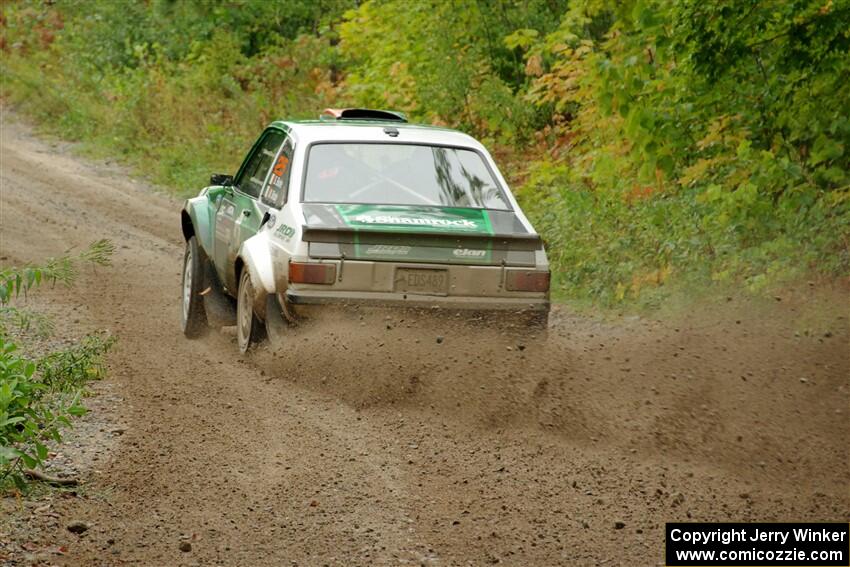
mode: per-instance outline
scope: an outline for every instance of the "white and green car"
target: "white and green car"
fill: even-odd
[[[549,310],[549,269],[543,243],[518,206],[487,150],[473,138],[455,130],[409,124],[400,113],[362,109],[330,110],[318,121],[277,121],[268,126],[251,149],[235,176],[212,175],[211,185],[186,202],[180,216],[186,244],[183,275],[182,324],[186,337],[199,337],[209,325],[236,325],[239,348],[244,353],[264,330],[279,335],[286,326],[333,306],[427,308],[454,313],[498,312],[510,321],[545,324]]]

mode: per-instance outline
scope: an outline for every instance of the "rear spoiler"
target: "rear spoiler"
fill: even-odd
[[[337,244],[356,243],[363,244],[414,245],[434,247],[449,247],[488,248],[500,250],[540,250],[543,245],[542,237],[534,233],[494,234],[486,235],[478,233],[414,232],[396,232],[345,227],[316,227],[304,226],[302,240],[310,242],[332,243]]]
[[[363,108],[350,108],[340,109],[326,108],[319,117],[321,121],[335,120],[339,121],[352,120],[381,121],[386,121],[406,123],[407,119],[405,114],[397,111],[369,109]]]

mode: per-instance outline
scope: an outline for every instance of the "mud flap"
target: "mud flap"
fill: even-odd
[[[280,348],[284,345],[291,323],[287,319],[276,296],[269,293],[266,298],[265,321],[266,333],[273,348]]]
[[[235,302],[225,294],[224,290],[211,263],[207,260],[205,270],[205,278],[207,287],[203,293],[204,297],[204,305],[208,320],[211,325],[220,327],[236,325],[237,319]]]

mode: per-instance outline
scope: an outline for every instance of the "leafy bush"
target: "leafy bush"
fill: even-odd
[[[758,292],[810,272],[838,276],[850,273],[850,120],[845,90],[850,78],[850,0],[630,0],[614,3],[597,0],[531,0],[520,3],[485,0],[463,3],[387,0],[278,3],[250,0],[221,4],[159,0],[127,7],[109,1],[40,3],[20,0],[2,6],[3,93],[61,135],[84,141],[91,152],[118,156],[184,195],[198,190],[212,171],[232,171],[262,126],[274,118],[315,116],[325,106],[359,105],[398,108],[419,120],[466,129],[490,145],[532,220],[549,242],[558,294],[609,304],[634,299],[676,283],[703,285],[724,282]]]
[[[62,429],[71,425],[70,418],[84,414],[85,410],[80,402],[85,386],[89,381],[101,378],[105,372],[103,357],[114,342],[112,338],[101,334],[88,335],[75,345],[51,352],[34,361],[18,353],[18,347],[8,335],[6,326],[0,328],[0,489],[5,488],[10,482],[20,488],[25,486],[24,469],[41,467],[48,455],[47,443],[53,441],[60,442]],[[71,286],[76,274],[76,264],[81,261],[103,265],[108,264],[113,246],[107,241],[99,241],[75,258],[67,256],[49,260],[42,266],[10,267],[0,271],[0,320],[8,321],[10,313],[15,319],[27,320],[30,315],[23,310],[7,305],[11,299],[44,283],[60,283]]]
[[[524,194],[547,236],[558,243],[555,253],[565,291],[614,301],[637,296],[649,284],[685,274],[706,281],[741,281],[754,291],[815,271],[836,274],[850,273],[850,118],[843,90],[850,75],[850,2],[748,2],[640,0],[617,6],[591,1],[572,4],[559,29],[526,48],[526,60],[539,60],[538,73],[526,98],[533,104],[554,109],[554,122],[545,133],[559,168],[553,171],[550,156],[531,165]]]
[[[17,346],[0,338],[0,482],[11,480],[20,487],[23,483],[22,469],[40,467],[49,454],[46,443],[50,440],[61,441],[60,428],[70,426],[69,417],[83,414],[84,410],[79,403],[80,391],[65,395],[55,393],[35,376],[36,364],[16,354]]]
[[[103,356],[111,347],[114,343],[114,338],[100,333],[85,335],[78,343],[66,348],[54,351],[40,358],[36,364],[36,368],[42,383],[53,391],[61,391],[78,389],[84,386],[88,382],[102,378],[106,372]]]
[[[95,155],[121,157],[154,180],[173,187],[182,195],[193,193],[212,171],[233,171],[261,128],[278,116],[312,116],[333,103],[337,93],[331,80],[334,57],[329,38],[294,34],[292,13],[302,13],[304,19],[298,26],[319,26],[322,20],[313,3],[306,1],[300,9],[292,3],[285,19],[278,4],[261,1],[240,2],[237,10],[211,6],[208,2],[153,2],[151,6],[107,2],[59,3],[54,7],[25,2],[5,6],[4,44],[20,57],[3,58],[3,74],[11,79],[6,94],[23,109],[66,138],[85,141],[85,149]],[[275,33],[274,21],[284,33]]]

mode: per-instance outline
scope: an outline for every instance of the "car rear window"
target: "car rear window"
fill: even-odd
[[[510,209],[508,202],[482,157],[474,150],[442,146],[401,144],[346,143],[322,143],[310,147],[304,185],[304,202],[313,202],[348,204],[373,204]]]

